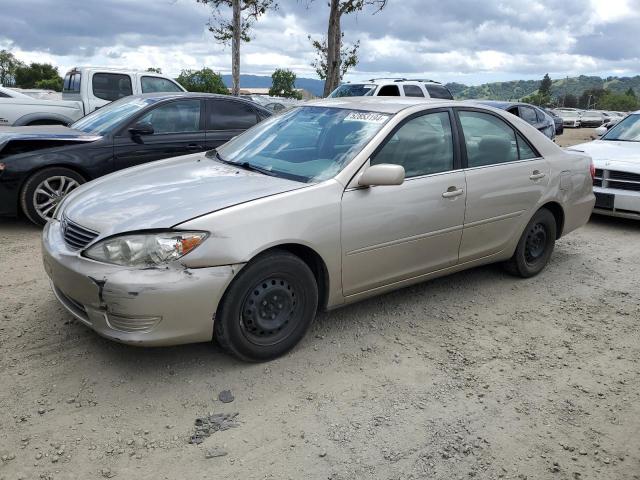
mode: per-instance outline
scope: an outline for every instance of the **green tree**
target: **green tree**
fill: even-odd
[[[200,70],[182,70],[182,71],[176,80],[188,91],[193,92],[202,92],[209,93],[228,94],[229,90],[225,85],[220,74],[214,72],[210,69],[206,67]]]
[[[543,78],[540,85],[539,89],[539,93],[542,95],[546,97],[550,97],[552,82],[547,72]]]
[[[638,101],[636,97],[627,94],[623,94],[607,91],[599,98],[598,108],[606,110],[623,111],[632,111],[638,109]]]
[[[578,106],[578,99],[575,95],[571,94],[566,94],[563,98],[561,105],[562,106],[570,108],[577,108]]]
[[[631,87],[629,87],[625,94],[630,97],[636,98],[636,95],[634,89]]]
[[[16,69],[20,66],[24,64],[16,58],[13,53],[3,49],[4,50],[0,50],[0,85],[8,86],[12,86],[15,80]]]
[[[251,38],[249,32],[255,21],[269,10],[278,8],[277,0],[196,0],[196,2],[211,6],[213,16],[208,25],[209,30],[217,41],[227,44],[231,43],[232,55],[232,95],[238,95],[240,86],[240,47],[242,41],[249,42]],[[232,15],[227,15],[230,8]]]
[[[536,92],[526,97],[522,98],[522,102],[528,103],[539,106],[545,106],[550,104],[551,100],[549,96],[545,95],[540,92]]]
[[[36,63],[34,62],[28,65],[21,65],[16,68],[15,73],[15,80],[16,86],[23,88],[36,88],[36,83],[45,80],[56,80],[60,78],[58,71],[58,68],[46,63]]]
[[[296,74],[287,69],[276,69],[272,76],[272,85],[269,91],[269,95],[290,98],[294,98],[300,100],[302,96],[295,88]]]
[[[162,72],[161,68],[157,67],[150,67],[145,71],[153,73],[162,74]]]
[[[318,76],[321,80],[327,80],[328,64],[328,47],[326,38],[319,40],[315,40],[309,35],[308,37],[317,55],[311,65],[315,69]],[[341,40],[339,83],[349,69],[357,65],[359,60],[358,53],[360,42],[358,41],[352,45],[346,44]],[[342,33],[342,39],[344,38],[344,33]],[[325,93],[327,89],[325,83]],[[325,96],[329,94],[327,92]]]
[[[49,90],[53,90],[61,93],[63,86],[63,80],[60,76],[56,78],[52,78],[41,80],[35,82],[35,88]]]

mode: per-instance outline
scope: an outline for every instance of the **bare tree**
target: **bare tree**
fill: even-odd
[[[213,33],[215,39],[227,45],[231,42],[232,54],[232,95],[239,95],[240,71],[240,47],[242,41],[249,42],[251,38],[249,32],[255,21],[269,10],[278,8],[277,0],[195,0],[199,3],[205,4],[211,7],[213,15],[208,24],[209,31]],[[232,11],[229,19],[228,11],[229,7]]]
[[[374,8],[374,15],[386,6],[388,0],[328,0],[330,8],[327,35],[326,40],[318,41],[311,40],[313,45],[319,55],[313,66],[318,70],[319,66],[324,72],[325,85],[324,90],[325,97],[338,86],[342,77],[350,67],[355,66],[358,60],[357,53],[359,42],[345,49],[342,42],[344,37],[341,27],[341,16],[361,11],[368,6]]]

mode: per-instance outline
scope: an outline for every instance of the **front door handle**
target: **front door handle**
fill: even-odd
[[[203,148],[201,145],[197,144],[188,144],[186,148],[188,149],[186,150],[202,150]]]
[[[546,175],[545,173],[541,172],[538,170],[534,170],[532,174],[528,177],[532,180],[538,180],[545,177]]]
[[[462,188],[458,188],[453,186],[449,187],[447,191],[442,194],[443,199],[444,198],[454,198],[459,196],[463,194],[464,190]]]

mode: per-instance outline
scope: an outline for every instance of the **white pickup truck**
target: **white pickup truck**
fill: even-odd
[[[37,99],[14,90],[0,87],[0,126],[18,126],[52,124],[60,124],[67,125],[110,102],[131,95],[159,92],[181,92],[186,90],[171,78],[157,73],[93,67],[76,67],[65,74],[61,100],[45,100]]]

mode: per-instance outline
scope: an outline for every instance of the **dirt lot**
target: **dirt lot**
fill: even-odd
[[[0,373],[0,479],[134,478],[139,479],[443,479],[484,478],[551,479],[640,479],[640,223],[595,217],[587,226],[559,241],[549,267],[536,279],[516,280],[495,266],[480,268],[389,294],[321,316],[304,342],[288,356],[268,364],[248,365],[234,360],[208,344],[156,349],[133,348],[105,341],[73,320],[54,299],[41,265],[38,229],[20,221],[0,221]],[[196,418],[211,413],[239,414],[199,445],[189,444]],[[221,390],[231,390],[236,399],[229,404],[217,400]],[[575,142],[588,131],[568,131],[562,142]]]

